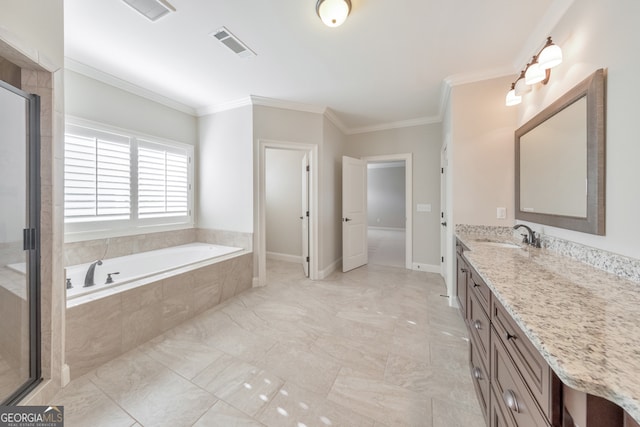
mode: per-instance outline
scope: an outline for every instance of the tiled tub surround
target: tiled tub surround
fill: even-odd
[[[524,245],[519,250],[480,243],[476,239],[496,238],[512,242],[514,238],[500,233],[468,234],[473,229],[458,229],[457,236],[469,250],[465,252],[465,258],[474,267],[561,380],[568,386],[580,391],[609,399],[624,408],[636,421],[640,421],[640,382],[636,380],[640,367],[640,291],[639,284],[561,255],[549,249],[539,249]]]
[[[91,295],[88,302],[81,298],[68,303],[66,318],[66,359],[69,364],[72,378],[78,377],[112,359],[251,287],[253,266],[253,254],[246,251],[224,257],[221,261],[188,271],[176,270],[173,274],[132,289],[107,295],[99,292]]]

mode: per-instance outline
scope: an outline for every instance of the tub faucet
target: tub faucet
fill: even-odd
[[[84,282],[84,287],[88,287],[96,285],[95,284],[94,277],[95,269],[96,265],[102,265],[102,260],[97,260],[90,265],[86,274]]]
[[[521,227],[526,229],[528,233],[527,235],[523,234],[522,233],[523,239],[523,243],[525,243],[535,247],[540,248],[541,246],[540,239],[533,230],[529,227],[523,224],[518,224],[513,227],[513,228],[517,230],[517,229],[522,228]]]

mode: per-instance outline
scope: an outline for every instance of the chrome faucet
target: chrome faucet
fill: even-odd
[[[88,287],[96,285],[95,284],[94,277],[95,269],[96,265],[102,265],[102,260],[97,260],[90,265],[86,274],[84,282],[84,287]]]
[[[541,246],[540,239],[532,229],[526,225],[522,224],[518,224],[513,227],[516,230],[522,227],[527,230],[528,234],[522,234],[523,238],[522,242],[538,248],[542,247]]]

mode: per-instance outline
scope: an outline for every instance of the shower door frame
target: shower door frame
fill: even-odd
[[[27,204],[26,227],[23,231],[23,249],[28,252],[28,280],[29,342],[29,378],[11,394],[1,401],[0,405],[15,405],[37,386],[41,380],[41,303],[40,280],[40,216],[41,204],[40,181],[40,96],[23,91],[5,82],[0,80],[0,87],[24,98],[26,102],[27,124],[26,158],[28,171],[27,176]]]

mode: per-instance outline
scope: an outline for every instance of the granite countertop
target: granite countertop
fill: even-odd
[[[640,423],[640,285],[551,251],[519,244],[520,248],[505,247],[493,242],[517,242],[504,235],[497,235],[457,233],[457,237],[467,248],[464,253],[466,259],[480,275],[548,363],[563,383],[577,390],[609,399],[625,409],[636,421]]]

